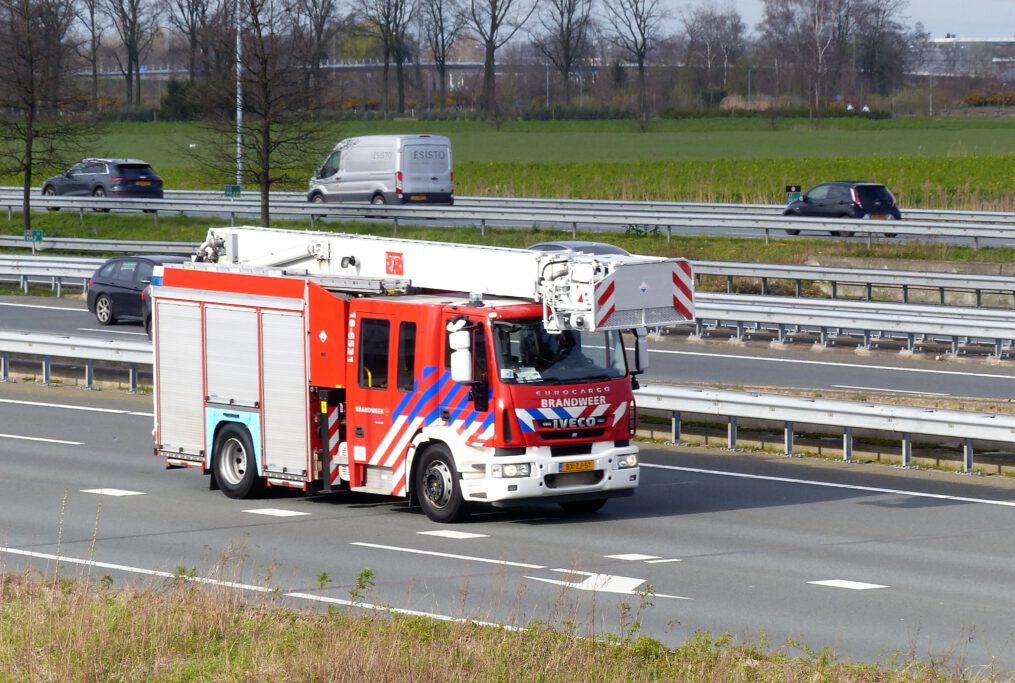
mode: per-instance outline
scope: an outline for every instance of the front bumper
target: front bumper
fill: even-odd
[[[625,456],[639,453],[636,446],[615,447],[611,441],[587,455],[552,457],[548,446],[531,448],[521,455],[486,457],[472,462],[461,470],[462,493],[466,500],[490,503],[497,507],[506,507],[527,502],[567,502],[633,495],[640,478],[639,466],[620,468],[620,461]],[[530,476],[524,477],[502,478],[491,476],[492,465],[525,464],[532,464]],[[592,468],[571,472],[560,471],[566,466],[590,462]]]

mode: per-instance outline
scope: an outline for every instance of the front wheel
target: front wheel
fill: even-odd
[[[111,299],[107,295],[103,294],[98,296],[95,302],[95,314],[98,322],[102,325],[112,325],[116,320],[113,311],[113,305]]]
[[[238,425],[230,425],[222,428],[216,439],[214,449],[214,474],[219,487],[227,497],[235,499],[248,498],[260,490],[262,482],[257,473],[254,451],[248,432]]]
[[[435,444],[424,451],[420,464],[416,471],[416,485],[417,497],[424,512],[430,520],[441,523],[452,523],[462,521],[468,517],[469,513],[467,505],[462,496],[459,478],[449,449],[444,444]]]
[[[314,194],[311,199],[311,203],[318,204],[324,204],[324,199],[323,195],[319,194]]]
[[[604,498],[602,499],[597,499],[578,501],[566,502],[560,503],[560,507],[566,512],[570,514],[583,515],[592,514],[600,510],[608,501]]]

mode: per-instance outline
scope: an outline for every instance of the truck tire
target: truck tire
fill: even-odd
[[[560,507],[566,512],[570,514],[583,515],[592,514],[600,510],[606,504],[607,500],[603,498],[601,499],[585,500],[560,503]]]
[[[213,451],[213,470],[218,486],[227,497],[238,499],[251,497],[261,490],[263,483],[258,475],[253,446],[247,430],[240,425],[226,425],[217,435]]]
[[[434,444],[423,452],[420,463],[416,471],[416,491],[419,502],[425,514],[430,520],[441,523],[453,523],[465,520],[469,514],[468,507],[462,496],[459,476],[448,448],[443,444]]]

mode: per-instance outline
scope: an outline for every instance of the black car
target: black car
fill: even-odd
[[[901,220],[901,215],[893,195],[883,184],[857,181],[833,181],[819,184],[811,188],[799,199],[790,203],[783,211],[783,215],[835,219],[840,218],[894,220]],[[852,236],[854,231],[831,231],[833,235]],[[787,234],[799,235],[800,229],[791,228],[786,230]],[[892,237],[896,234],[886,232],[885,236]]]
[[[163,198],[163,180],[146,161],[135,159],[106,159],[90,158],[78,162],[62,174],[46,179],[42,186],[42,195],[47,196],[71,196]]]
[[[120,256],[109,260],[99,267],[88,283],[86,299],[88,310],[95,315],[98,322],[103,325],[110,325],[122,319],[136,319],[143,322],[144,316],[142,296],[150,283],[155,266],[170,263],[181,263],[189,261],[188,257],[173,255]]]

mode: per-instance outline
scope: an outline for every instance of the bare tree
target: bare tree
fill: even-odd
[[[386,119],[389,114],[389,87],[390,65],[393,58],[396,63],[396,73],[399,97],[398,102],[398,113],[404,112],[404,76],[402,65],[405,52],[405,41],[407,29],[414,10],[413,0],[361,0],[361,6],[364,16],[381,47],[383,63],[382,72],[382,109]]]
[[[158,15],[150,0],[104,0],[106,11],[120,40],[123,53],[122,59],[119,51],[114,53],[125,80],[126,106],[138,106],[141,102],[141,87],[140,83],[141,63],[155,36],[158,29]]]
[[[206,0],[171,0],[169,18],[169,23],[182,34],[187,44],[188,70],[188,81],[194,83],[197,76],[197,63],[201,40],[201,32],[207,21],[208,5]]]
[[[300,6],[293,0],[237,0],[242,41],[241,57],[242,113],[240,148],[245,176],[260,190],[260,219],[263,225],[270,225],[269,193],[275,186],[292,186],[294,169],[304,170],[307,156],[318,151],[324,126],[314,117],[313,102],[302,78],[302,62],[290,29],[294,19],[289,15],[300,12]],[[199,144],[196,155],[205,167],[219,178],[228,178],[236,169],[229,142],[236,131],[236,121],[220,110],[206,125],[208,144]],[[235,83],[227,77],[214,82],[216,89],[209,95],[219,101],[226,100]],[[224,51],[229,32],[216,34],[217,50]]]
[[[537,20],[542,29],[541,33],[533,37],[533,43],[537,50],[549,60],[560,75],[564,90],[564,103],[570,103],[570,92],[571,76],[579,62],[588,56],[593,0],[543,0],[542,10],[537,16]]]
[[[421,32],[433,59],[440,83],[438,90],[440,112],[445,111],[447,92],[447,61],[450,50],[458,38],[465,25],[466,19],[463,9],[455,0],[420,0],[421,18]]]
[[[643,132],[647,127],[648,115],[646,99],[646,66],[649,55],[657,45],[660,26],[666,14],[659,0],[607,0],[603,5],[606,18],[605,25],[609,27],[606,34],[607,39],[625,53],[636,63],[638,71],[639,106],[639,116]]]
[[[77,53],[85,52],[82,56],[87,63],[90,71],[90,99],[92,112],[96,112],[99,108],[98,95],[98,54],[105,28],[101,7],[102,0],[80,0],[81,6],[78,17],[86,35]]]
[[[336,0],[297,0],[298,12],[293,12],[293,42],[302,63],[303,75],[305,87],[320,101],[323,94],[322,89],[323,81],[320,61],[328,54],[330,45],[338,32],[339,26],[337,18],[338,4]]]
[[[0,122],[0,172],[7,174],[22,174],[22,199],[23,229],[28,230],[31,226],[30,195],[34,171],[54,168],[66,162],[69,155],[78,151],[86,129],[78,124],[73,112],[61,110],[67,103],[53,79],[57,77],[52,67],[53,63],[64,63],[73,52],[66,35],[53,35],[46,30],[47,13],[60,12],[57,0],[0,0]]]
[[[481,99],[482,105],[488,112],[496,115],[495,66],[496,51],[505,45],[522,27],[529,19],[538,7],[535,1],[527,9],[516,4],[525,0],[470,0],[468,23],[478,36],[484,48],[484,64],[483,87]]]
[[[702,73],[700,84],[705,93],[707,104],[711,107],[714,103],[714,98],[719,91],[725,92],[732,63],[744,51],[745,27],[739,14],[731,6],[720,10],[713,4],[706,4],[681,13],[688,53],[687,64]],[[716,75],[717,68],[720,76],[717,82]]]

